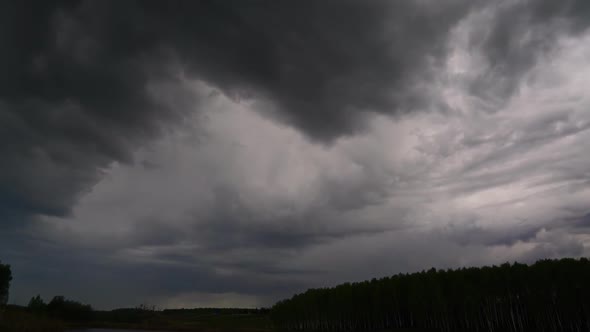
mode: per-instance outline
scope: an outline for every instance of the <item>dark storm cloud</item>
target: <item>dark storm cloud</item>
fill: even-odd
[[[178,115],[172,110],[163,110],[149,94],[146,87],[152,76],[163,78],[164,74],[158,70],[147,70],[148,63],[155,60],[155,54],[141,58],[135,37],[123,44],[108,35],[116,33],[117,25],[106,25],[94,32],[85,30],[68,13],[84,10],[74,8],[78,3],[63,5],[36,4],[13,1],[3,3],[0,64],[3,75],[0,79],[0,151],[3,161],[0,167],[0,214],[38,213],[63,216],[73,204],[75,194],[88,188],[100,176],[100,170],[114,160],[129,161],[132,145],[156,133],[160,126],[159,122]],[[113,21],[121,20],[116,11],[110,14]],[[98,11],[93,19],[100,19]]]
[[[235,98],[264,98],[276,105],[275,116],[299,128],[315,139],[328,141],[341,135],[354,133],[363,125],[362,111],[373,111],[393,114],[427,106],[431,101],[418,86],[434,74],[430,71],[445,54],[445,37],[449,30],[469,7],[456,0],[442,5],[426,2],[347,1],[341,2],[219,2],[209,1],[127,2],[111,1],[59,2],[36,4],[13,1],[3,3],[0,65],[3,74],[0,83],[1,152],[4,157],[1,170],[0,214],[34,213],[66,215],[77,194],[92,185],[100,176],[100,170],[114,160],[128,162],[135,146],[159,133],[164,125],[181,119],[184,110],[163,106],[150,84],[178,82],[180,73],[205,80]]]
[[[153,87],[157,83],[177,84],[180,73],[207,81],[234,98],[263,98],[275,105],[269,112],[275,117],[300,129],[313,139],[327,141],[363,130],[364,112],[394,114],[427,108],[440,102],[426,84],[435,78],[435,71],[446,58],[448,34],[453,27],[473,9],[473,1],[432,2],[428,1],[396,2],[383,1],[221,2],[209,1],[125,2],[111,1],[59,2],[35,4],[12,1],[3,3],[0,65],[3,74],[0,83],[1,152],[5,159],[1,166],[0,215],[36,213],[65,216],[78,194],[100,178],[100,170],[114,160],[128,162],[135,147],[160,132],[166,124],[180,120],[189,105],[171,108],[158,99]],[[563,21],[568,31],[579,31],[586,27],[588,7],[584,1],[549,2],[545,1],[525,1],[501,7],[483,39],[483,49],[493,68],[492,74],[511,80],[533,63],[540,50],[554,40],[560,29],[546,33],[542,28],[548,21],[551,29]],[[473,88],[495,93],[486,77],[473,83]],[[512,84],[499,84],[504,89],[514,90]],[[532,31],[532,38],[524,37]]]
[[[499,108],[492,101],[506,102],[521,87],[530,85],[522,80],[545,57],[550,58],[562,37],[579,37],[590,24],[589,1],[392,1],[99,1],[13,2],[0,3],[0,250],[15,269],[15,293],[24,304],[33,289],[58,291],[108,307],[120,305],[123,297],[139,302],[143,293],[166,296],[195,292],[244,293],[264,296],[348,278],[356,279],[422,268],[428,264],[482,263],[490,250],[505,249],[505,257],[538,257],[582,254],[588,222],[585,195],[588,184],[587,159],[578,144],[564,145],[568,137],[582,143],[590,127],[579,107],[585,105],[577,89],[569,102],[534,104],[543,90],[513,107]],[[193,146],[173,145],[166,136],[184,125],[213,135]],[[166,146],[133,167],[134,152],[162,136]],[[211,118],[218,102],[232,112],[206,124],[194,124],[194,111]],[[479,117],[479,109],[469,102],[474,95],[499,113]],[[575,208],[573,225],[561,224],[558,209]],[[457,49],[467,54],[455,64],[467,78],[453,72],[448,62]],[[456,115],[450,90],[468,102]],[[192,85],[206,85],[211,99],[204,103]],[[455,40],[460,26],[468,32],[467,42]],[[77,199],[92,188],[91,198],[76,205]],[[244,107],[225,99],[255,101]],[[400,120],[391,122],[367,113],[382,114]],[[470,67],[471,56],[478,64],[480,51],[483,65]],[[110,293],[95,291],[106,284],[113,288]],[[373,135],[352,137],[370,128]],[[552,86],[552,77],[542,77],[541,82]],[[458,226],[445,233],[447,222]],[[404,136],[385,133],[399,129]],[[419,113],[435,109],[449,112]]]
[[[359,113],[365,111],[393,113],[424,107],[432,102],[420,86],[434,74],[430,71],[444,57],[446,37],[450,29],[470,8],[469,2],[452,1],[442,5],[431,2],[348,1],[300,2],[278,1],[259,3],[201,1],[203,2],[147,2],[138,8],[144,21],[135,22],[145,27],[149,25],[161,46],[172,49],[189,71],[219,87],[229,95],[241,97],[258,96],[268,98],[282,110],[278,117],[302,130],[314,139],[330,140],[341,135],[355,133],[363,121]]]

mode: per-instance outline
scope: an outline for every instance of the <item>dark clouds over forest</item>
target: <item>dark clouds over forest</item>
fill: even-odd
[[[499,263],[508,260],[530,261],[538,258],[587,255],[589,242],[590,160],[583,146],[590,136],[590,96],[585,89],[590,83],[590,4],[586,1],[433,1],[49,1],[41,3],[10,1],[0,4],[0,222],[0,259],[13,264],[15,277],[11,300],[22,303],[37,292],[47,297],[60,293],[106,307],[154,303],[164,306],[221,305],[267,306],[277,299],[305,288],[428,268]]]

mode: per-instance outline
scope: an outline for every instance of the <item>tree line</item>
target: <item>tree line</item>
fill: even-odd
[[[38,294],[37,296],[32,297],[27,306],[28,311],[37,315],[44,315],[53,318],[71,322],[86,322],[93,319],[93,310],[91,306],[80,302],[68,299],[63,296],[54,296],[51,301],[46,304]]]
[[[584,257],[580,259],[542,260],[531,265],[506,263],[499,266],[437,270],[433,268],[419,273],[403,274],[362,282],[346,283],[330,288],[312,289],[277,303],[272,307],[271,318],[277,328],[286,330],[341,331],[363,331],[408,328],[434,329],[445,331],[590,331],[590,261]]]
[[[252,331],[270,331],[269,309],[225,308],[163,309],[159,309],[155,305],[141,304],[134,308],[124,308],[109,310],[95,310],[89,305],[60,296],[55,296],[47,302],[39,295],[33,296],[25,307],[17,304],[6,305],[12,275],[9,265],[0,264],[0,332],[29,332],[33,331],[56,332],[66,331],[73,328],[91,328],[150,330],[156,329],[163,330]]]

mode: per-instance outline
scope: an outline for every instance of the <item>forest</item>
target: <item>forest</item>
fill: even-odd
[[[398,275],[367,281],[343,284],[330,288],[310,289],[289,299],[279,301],[270,309],[223,309],[209,308],[160,310],[152,306],[143,305],[133,308],[98,311],[88,305],[56,295],[47,304],[39,295],[32,297],[27,306],[6,305],[11,278],[10,265],[0,265],[0,330],[21,332],[34,331],[58,332],[74,327],[98,327],[172,330],[177,331],[353,331],[374,331],[416,329],[450,331],[590,331],[590,262],[587,258],[569,259],[542,260],[530,265],[516,263],[491,266],[439,270],[433,269],[416,273]]]
[[[332,288],[311,289],[275,304],[270,313],[275,327],[283,330],[338,331],[362,331],[407,328],[431,329],[443,331],[590,331],[590,261],[585,258],[577,259],[541,260],[531,265],[506,263],[499,266],[438,270],[434,269],[410,274],[400,274],[390,277],[355,283],[345,283]]]

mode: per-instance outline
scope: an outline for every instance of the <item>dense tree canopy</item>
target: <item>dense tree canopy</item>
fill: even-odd
[[[7,265],[3,264],[0,260],[0,306],[2,306],[6,304],[8,300],[10,283],[12,279],[12,275],[10,265]]]
[[[37,295],[37,296],[31,298],[27,306],[28,309],[32,312],[36,313],[40,313],[45,311],[47,306],[46,304],[40,296],[41,295]]]
[[[79,302],[67,299],[62,296],[56,296],[47,304],[46,308],[47,312],[53,317],[59,318],[68,321],[89,321],[92,317],[93,311],[90,305],[83,304]]]
[[[472,331],[590,331],[590,260],[583,259],[541,260],[530,266],[515,263],[481,268],[463,268],[455,270],[431,270],[410,274],[401,274],[381,279],[355,283],[346,283],[332,288],[314,289],[277,303],[272,310],[272,319],[279,328],[290,330],[353,331],[381,330],[395,328],[433,328],[445,331],[467,330]]]

